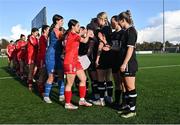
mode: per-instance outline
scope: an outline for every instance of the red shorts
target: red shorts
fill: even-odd
[[[73,64],[64,64],[64,74],[77,74],[75,73],[79,70],[83,70],[83,69],[79,61],[77,63]]]

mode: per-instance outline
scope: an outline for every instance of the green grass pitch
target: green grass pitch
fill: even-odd
[[[117,111],[109,107],[104,107],[94,106],[89,108],[81,107],[77,110],[73,111],[65,110],[62,103],[58,102],[57,88],[53,88],[52,95],[53,100],[53,104],[47,104],[42,101],[41,98],[34,93],[29,92],[26,86],[11,74],[6,70],[7,63],[7,59],[0,58],[0,123],[18,123],[16,124],[25,123],[58,123],[74,123],[78,124],[83,123],[83,124],[98,123],[112,124],[139,123],[180,123],[180,54],[153,54],[151,55],[139,55],[137,56],[140,68],[137,74],[136,84],[137,88],[138,97],[137,102],[137,116],[133,118],[125,119],[121,118],[117,112]],[[155,66],[168,66],[166,67],[161,67],[151,68],[147,69],[142,67],[153,67]],[[72,101],[77,102],[78,101],[78,97],[74,96]],[[12,77],[14,78],[1,79],[6,77]]]

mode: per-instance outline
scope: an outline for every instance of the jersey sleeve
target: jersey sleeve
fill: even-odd
[[[130,28],[128,35],[128,39],[127,44],[128,47],[135,47],[136,42],[137,38],[137,34],[135,30],[131,30]]]
[[[80,43],[81,38],[78,34],[75,38],[75,41],[79,41]]]
[[[20,44],[21,44],[19,40],[16,45],[16,49],[19,50],[20,50],[21,46]]]

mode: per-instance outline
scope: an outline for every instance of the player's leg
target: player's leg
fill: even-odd
[[[97,69],[97,73],[98,83],[98,90],[100,95],[100,99],[96,101],[93,102],[93,104],[103,106],[105,106],[105,99],[104,101],[106,87],[105,84],[105,77],[106,73],[105,70],[101,69]]]
[[[20,67],[20,77],[22,81],[23,79],[24,68],[24,64],[23,60],[21,60],[19,61]]]
[[[66,78],[67,82],[65,88],[65,109],[73,109],[71,110],[76,109],[77,109],[79,108],[71,103],[72,95],[72,90],[71,90],[75,79],[75,75],[76,77],[75,73],[70,72],[72,73],[67,73],[66,71]]]
[[[92,63],[88,69],[89,77],[90,75],[91,82],[92,96],[93,100],[95,100],[99,99],[98,87],[97,74],[95,64],[93,61]]]
[[[64,74],[63,70],[59,70],[61,69],[57,70],[58,77],[58,81],[59,93],[59,101],[64,101],[65,97],[64,96],[64,91],[65,87],[64,82]]]
[[[105,100],[109,103],[112,103],[113,101],[113,96],[112,98],[113,94],[113,88],[112,75],[112,69],[110,68],[105,70],[106,72],[105,76],[106,86],[107,90],[106,88],[107,92],[107,100]]]
[[[31,92],[33,88],[32,89],[33,82],[32,78],[33,79],[34,65],[35,64],[29,64],[28,67],[29,71],[28,69],[28,87]]]
[[[79,88],[79,97],[80,95],[79,105],[90,107],[88,106],[92,106],[92,104],[87,102],[85,99],[86,93],[86,80],[87,78],[85,73],[84,70],[80,69],[82,70],[78,70],[76,73],[76,74],[80,81]]]
[[[122,92],[122,100],[120,108],[122,109],[126,109],[127,108],[129,104],[128,103],[129,96],[128,95],[128,91],[127,87],[125,83],[125,79],[121,76],[120,75],[121,81],[120,85]]]
[[[40,69],[39,67],[39,77],[37,85],[38,87],[39,94],[43,97],[44,95],[44,87],[47,76],[46,68],[45,67],[41,67]]]
[[[135,87],[135,75],[131,75],[133,76],[126,76],[124,77],[126,86],[127,86],[128,96],[129,111],[125,112],[121,115],[121,117],[128,118],[136,115],[136,101],[137,95]]]
[[[52,84],[54,79],[54,75],[53,72],[49,72],[48,74],[48,78],[45,85],[44,96],[44,101],[47,103],[52,103],[52,100],[51,102],[49,95],[50,97],[50,93],[52,88]]]
[[[11,58],[12,57],[8,56],[8,69],[12,68],[10,67],[11,63]]]
[[[46,69],[48,74],[48,78],[45,85],[44,96],[44,101],[47,103],[52,103],[52,100],[51,102],[49,95],[50,97],[50,93],[52,88],[52,84],[54,80],[54,76],[55,68],[54,70],[55,66],[55,61],[53,58],[52,60],[47,57],[46,60]]]
[[[122,91],[120,85],[121,80],[120,77],[120,73],[118,72],[113,72],[113,77],[115,85],[115,101],[114,102],[116,106],[119,106],[120,104],[120,99]]]
[[[86,97],[85,97],[86,99],[89,95],[89,85],[90,81],[87,77],[86,82]],[[84,70],[84,71],[86,75],[86,77],[89,75],[87,70]]]
[[[16,74],[19,78],[20,76],[20,60],[16,59]]]

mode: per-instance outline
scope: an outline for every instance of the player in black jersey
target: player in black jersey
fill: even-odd
[[[98,48],[98,44],[99,46],[98,41],[99,43],[98,38],[98,31],[99,29],[98,22],[97,18],[92,18],[91,22],[87,25],[87,29],[89,29],[93,31],[95,35],[94,38],[90,38],[88,42],[88,50],[87,54],[91,62],[90,67],[89,65],[88,71],[91,81],[92,92],[92,96],[91,100],[88,101],[94,101],[99,99],[98,83],[97,78],[96,63],[95,64],[96,60]]]
[[[108,102],[112,102],[113,86],[113,84],[111,80],[111,76],[112,72],[111,67],[111,53],[110,49],[111,43],[111,35],[112,31],[108,21],[107,14],[104,12],[102,12],[97,15],[97,20],[99,28],[97,31],[98,39],[98,43],[99,43],[96,60],[96,64],[98,80],[98,88],[100,96],[100,98],[99,100],[94,102],[95,106],[96,105],[104,106],[105,104],[105,100],[104,100],[106,89],[107,91],[107,98]]]
[[[136,53],[135,53],[137,37],[137,32],[134,26],[133,27],[133,22],[131,16],[131,14],[129,10],[125,11],[127,12],[123,12],[118,15],[118,22],[121,27],[125,30],[124,37],[122,41],[120,52],[121,67],[120,65],[121,77],[122,75],[123,79],[125,84],[127,95],[128,95],[127,104],[129,106],[128,110],[123,111],[118,112],[121,113],[121,117],[127,118],[131,117],[136,116],[136,101],[137,95],[135,87],[135,76],[138,69],[138,64],[136,58]]]
[[[119,69],[121,65],[119,64],[121,63],[120,56],[120,50],[121,46],[122,42],[121,44],[121,40],[123,37],[124,31],[118,23],[118,16],[116,15],[111,18],[111,25],[112,29],[116,30],[112,33],[111,37],[112,47],[111,45],[112,57],[112,69],[113,77],[115,85],[115,99],[114,103],[115,108],[119,109],[120,107],[120,98],[122,93],[124,89],[123,82],[122,83],[122,78],[120,76],[120,71]],[[124,98],[123,98],[122,103],[124,102]],[[123,96],[124,97],[124,93]]]

